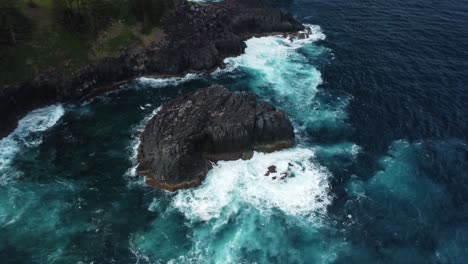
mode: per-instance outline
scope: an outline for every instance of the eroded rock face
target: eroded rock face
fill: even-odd
[[[211,162],[222,160],[250,159],[254,151],[270,152],[294,146],[294,136],[293,127],[283,111],[278,110],[266,103],[257,101],[254,96],[244,92],[231,92],[221,86],[211,86],[180,97],[168,103],[161,110],[147,125],[141,137],[138,160],[139,161],[138,174],[147,177],[147,183],[152,186],[170,191],[198,186],[211,168]]]

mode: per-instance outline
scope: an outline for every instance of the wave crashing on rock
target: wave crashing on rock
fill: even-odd
[[[225,87],[215,85],[187,94],[175,99],[164,106],[161,110],[147,125],[141,136],[141,142],[138,155],[138,174],[145,176],[148,185],[158,188],[172,191],[199,186],[211,168],[211,163],[223,160],[251,159],[254,151],[270,152],[291,147],[295,144],[293,128],[285,113],[264,102],[257,101],[256,97],[245,92],[230,92]]]

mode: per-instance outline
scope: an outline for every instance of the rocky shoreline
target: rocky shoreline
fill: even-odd
[[[254,151],[271,152],[291,147],[295,144],[294,129],[284,112],[276,109],[267,103],[258,101],[255,96],[244,92],[231,92],[221,86],[214,85],[179,97],[164,105],[158,114],[150,120],[141,136],[141,141],[138,152],[138,174],[146,177],[147,184],[154,187],[171,191],[195,187],[201,184],[211,167],[211,162],[226,160],[251,159]]]
[[[289,16],[267,6],[260,0],[227,0],[223,2],[204,5],[192,5],[184,0],[175,0],[175,10],[164,19],[162,27],[166,35],[166,41],[160,46],[155,44],[148,48],[144,48],[140,46],[131,46],[127,48],[123,55],[115,59],[106,59],[96,64],[86,66],[77,74],[71,77],[64,77],[60,70],[53,70],[41,74],[29,82],[0,88],[0,139],[6,136],[16,128],[18,120],[32,110],[37,108],[56,103],[78,103],[91,99],[96,96],[113,91],[126,82],[142,76],[178,76],[193,72],[209,72],[223,65],[223,60],[227,57],[241,55],[246,47],[244,41],[252,36],[279,33],[291,33],[300,31],[304,28],[301,24]]]

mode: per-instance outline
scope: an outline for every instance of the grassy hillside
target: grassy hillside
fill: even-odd
[[[120,55],[122,49],[133,43],[148,45],[153,41],[161,41],[164,35],[158,27],[160,19],[165,11],[169,9],[168,0],[4,0],[0,0],[0,85],[16,83],[30,79],[39,73],[55,68],[63,70],[64,74],[69,75],[74,73],[85,64],[109,57],[116,57]]]

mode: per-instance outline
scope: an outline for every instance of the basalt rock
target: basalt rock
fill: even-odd
[[[251,159],[254,151],[270,152],[294,146],[294,136],[293,127],[283,111],[278,110],[266,103],[257,101],[256,97],[244,92],[231,92],[221,86],[211,86],[179,97],[165,105],[161,110],[147,125],[142,135],[138,158],[139,164],[137,171],[141,175],[146,177],[148,184],[155,187],[172,191],[179,189],[194,187],[201,183],[211,168],[211,162],[223,160]]]
[[[289,16],[267,6],[261,0],[227,0],[223,2],[204,5],[192,5],[184,0],[174,0],[174,9],[163,20],[162,28],[166,36],[165,41],[161,45],[154,44],[146,48],[139,46],[131,46],[118,58],[109,58],[95,64],[88,65],[72,76],[64,76],[58,68],[41,74],[32,80],[21,84],[0,88],[0,139],[9,134],[16,126],[18,120],[28,112],[36,108],[59,102],[70,103],[78,103],[117,89],[122,83],[141,76],[157,76],[180,75],[191,72],[209,72],[222,65],[225,57],[241,55],[246,49],[244,40],[252,36],[277,33],[296,32],[303,29],[302,25]]]

